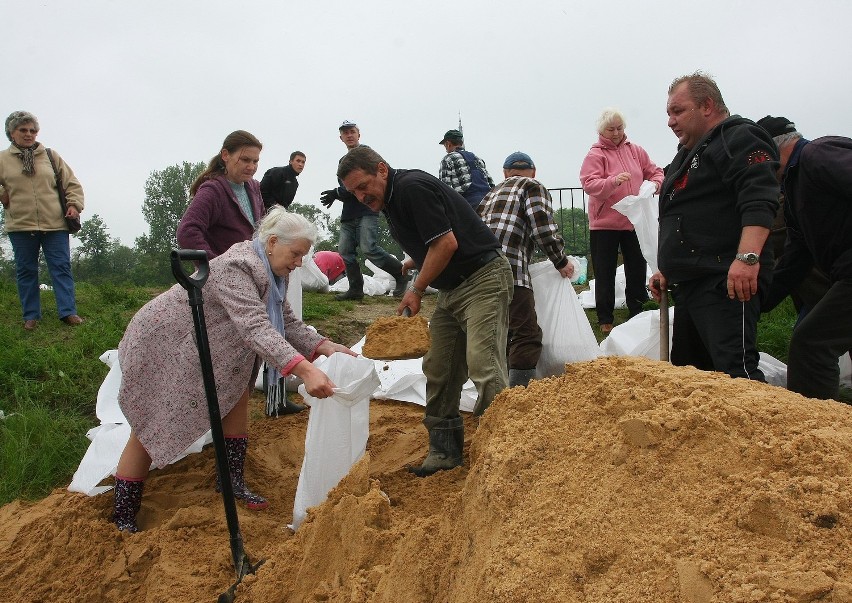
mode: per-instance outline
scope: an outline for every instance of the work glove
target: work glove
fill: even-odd
[[[331,189],[321,193],[320,200],[323,206],[330,208],[334,201],[339,198],[339,195],[337,189]]]

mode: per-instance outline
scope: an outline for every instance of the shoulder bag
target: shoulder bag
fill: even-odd
[[[81,222],[79,215],[75,218],[70,218],[66,216],[67,210],[66,192],[63,186],[52,154],[50,149],[46,147],[46,152],[54,172],[59,199],[62,210],[62,214],[65,218],[66,224],[69,231],[72,234],[79,232],[81,228]]]

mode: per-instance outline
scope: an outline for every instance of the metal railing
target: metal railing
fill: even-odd
[[[589,238],[587,198],[585,191],[580,187],[548,188],[553,201],[554,218],[560,228],[566,243],[566,254],[578,256],[587,256],[589,252]],[[573,209],[582,210],[582,213],[573,211]]]

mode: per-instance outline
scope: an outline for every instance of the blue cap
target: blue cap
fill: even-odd
[[[506,158],[503,165],[503,169],[534,169],[535,165],[530,156],[522,152],[518,151],[513,153]]]

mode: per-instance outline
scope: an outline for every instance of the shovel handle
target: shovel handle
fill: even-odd
[[[206,251],[202,250],[173,249],[171,253],[171,266],[173,274],[176,279],[181,286],[188,291],[199,290],[203,287],[207,280],[209,275],[209,264]],[[196,263],[196,271],[192,275],[186,271],[183,265],[183,261],[192,261]]]
[[[656,281],[657,288],[660,288],[660,300],[659,308],[660,314],[660,360],[665,361],[670,361],[669,336],[669,327],[668,290],[660,287],[660,281]]]

